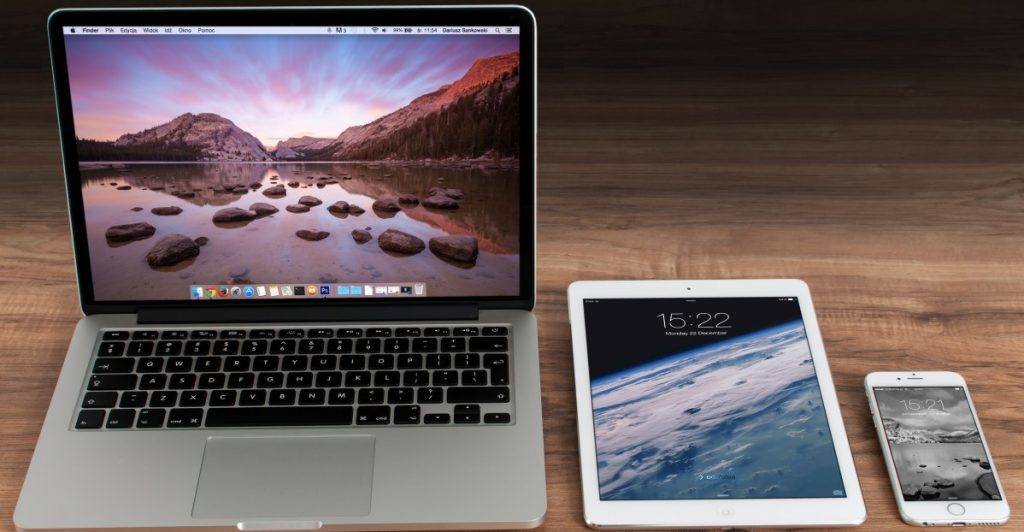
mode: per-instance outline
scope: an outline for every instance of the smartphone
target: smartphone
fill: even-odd
[[[1003,524],[1009,519],[1009,507],[963,376],[952,372],[874,372],[865,377],[865,386],[872,416],[902,519],[909,524],[921,526],[951,526]]]

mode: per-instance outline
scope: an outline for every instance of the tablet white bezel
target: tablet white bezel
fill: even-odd
[[[808,287],[803,281],[788,279],[764,280],[634,281],[576,281],[568,287],[568,302],[572,339],[585,522],[596,528],[714,527],[797,526],[853,526],[864,522],[866,511]],[[714,297],[794,297],[798,300],[830,430],[847,497],[843,498],[670,500],[624,501],[601,501],[599,492],[590,380],[583,305],[583,299],[710,298]]]

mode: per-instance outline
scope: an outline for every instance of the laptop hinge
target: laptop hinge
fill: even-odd
[[[309,322],[394,321],[429,321],[476,320],[479,316],[479,307],[473,304],[433,305],[365,305],[342,307],[313,306],[213,308],[153,307],[138,310],[138,324],[225,323],[290,322]]]

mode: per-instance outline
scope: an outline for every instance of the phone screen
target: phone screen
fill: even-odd
[[[880,416],[905,501],[926,500],[999,500],[1003,498],[992,471],[991,461],[982,442],[977,422],[963,387],[875,387],[874,392]]]

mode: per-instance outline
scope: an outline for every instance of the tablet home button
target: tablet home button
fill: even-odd
[[[965,508],[963,505],[956,503],[952,503],[947,506],[947,511],[951,514],[955,516],[962,516],[965,512]]]
[[[735,513],[734,509],[731,507],[721,507],[718,512],[720,516],[725,517],[732,517],[736,514]]]

